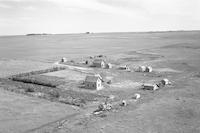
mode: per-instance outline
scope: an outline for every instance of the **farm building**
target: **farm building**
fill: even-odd
[[[85,88],[94,90],[98,90],[102,89],[102,81],[99,76],[86,76],[85,83]]]
[[[152,72],[152,70],[153,70],[151,66],[147,66],[145,72]]]
[[[93,65],[93,62],[90,60],[86,60],[83,64],[89,65],[89,66]]]
[[[102,68],[106,68],[106,62],[102,59],[95,59],[93,62],[93,66],[95,67]]]
[[[170,85],[172,83],[168,81],[170,80],[166,79],[163,79],[156,85],[161,88],[167,85]]]
[[[112,65],[113,64],[110,63],[106,64],[106,68],[109,69],[113,68],[112,67]]]
[[[145,83],[147,84],[143,84],[142,87],[144,90],[157,90],[158,88],[159,87],[155,84],[151,84]]]
[[[138,71],[141,72],[145,72],[146,70],[146,66],[139,66]]]
[[[120,66],[119,69],[122,70],[130,70],[130,68],[126,65],[122,66]]]
[[[138,72],[152,72],[152,67],[150,66],[140,66],[135,70]]]
[[[64,56],[61,60],[61,62],[67,62],[67,60]]]

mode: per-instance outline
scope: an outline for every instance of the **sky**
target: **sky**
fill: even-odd
[[[127,32],[150,31],[157,31],[180,30],[200,30],[200,0],[0,0],[0,35],[13,35],[33,33],[50,33],[55,34],[72,33],[97,32]]]

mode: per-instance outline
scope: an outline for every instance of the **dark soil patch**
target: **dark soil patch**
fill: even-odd
[[[60,85],[65,83],[64,80],[64,79],[57,77],[53,76],[39,75],[34,75],[32,76],[17,76],[12,78],[13,81],[23,82],[26,83],[30,83],[40,85],[51,87],[56,87]]]

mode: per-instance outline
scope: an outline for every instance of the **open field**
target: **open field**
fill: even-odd
[[[0,79],[0,94],[1,98],[0,103],[0,109],[1,113],[0,118],[0,132],[9,133],[11,132],[16,133],[26,132],[37,133],[61,133],[72,132],[77,133],[88,132],[113,133],[120,132],[151,133],[178,133],[182,132],[187,133],[200,133],[200,41],[200,32],[195,31],[189,32],[169,32],[147,33],[117,33],[85,34],[63,35],[29,36],[0,37],[0,54],[1,60],[0,69],[0,77],[3,78],[15,74],[45,69],[53,66],[63,66],[55,63],[62,57],[69,59],[82,58],[90,56],[102,54],[107,56],[114,65],[113,69],[103,69],[88,67],[66,66],[65,70],[34,75],[24,79],[33,82],[28,84],[4,79]],[[79,86],[87,74],[100,73],[107,80],[111,79],[113,83],[109,84],[104,83],[104,89],[100,91],[93,91],[84,89]],[[59,92],[59,96],[68,98],[70,97],[88,101],[84,107],[80,107],[64,104],[59,102],[59,97],[51,99],[47,98],[42,99],[34,96],[35,92],[41,92],[47,94],[56,90]],[[98,104],[105,100],[109,95],[114,95],[117,99],[110,103],[118,105],[122,99],[127,100],[128,105],[124,107],[118,106],[109,111],[105,111],[102,116],[93,115],[93,111],[97,109]],[[140,85],[144,83],[155,83],[164,78],[169,79],[173,84],[156,91],[146,90],[140,89]],[[130,72],[117,69],[121,65],[127,65],[132,69],[140,65],[149,65],[153,67],[153,73]],[[137,101],[131,100],[135,93],[141,94],[141,98]],[[34,92],[27,92],[26,88],[34,88]],[[46,81],[56,86],[45,86]],[[67,82],[59,86],[60,80]],[[12,53],[8,55],[5,51]],[[36,82],[41,84],[34,85]]]
[[[44,63],[33,61],[25,60],[21,60],[5,59],[1,59],[0,62],[0,75],[1,79],[3,77],[8,77],[12,75],[16,75],[16,74],[28,72],[33,71],[49,68],[52,64],[48,63]]]
[[[34,128],[37,128],[53,121],[57,121],[65,117],[70,117],[77,114],[79,112],[74,109],[74,108],[67,105],[60,104],[58,103],[48,102],[48,101],[36,98],[30,97],[25,96],[21,94],[12,93],[4,90],[0,89],[0,94],[1,98],[0,103],[1,108],[0,109],[1,114],[0,117],[0,132],[3,133],[19,133],[26,132]]]

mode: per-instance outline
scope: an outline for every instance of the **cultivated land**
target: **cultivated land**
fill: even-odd
[[[0,54],[1,58],[0,69],[0,94],[1,98],[0,103],[0,131],[6,133],[14,132],[15,133],[27,132],[36,133],[40,133],[92,132],[109,132],[113,133],[118,132],[153,133],[167,133],[171,132],[176,133],[185,132],[200,133],[200,40],[200,32],[196,31],[189,32],[169,32],[147,33],[122,33],[59,35],[35,36],[24,36],[0,37]],[[66,63],[64,64],[54,63],[65,57],[69,60],[81,62],[93,55],[105,55],[107,60],[113,64],[113,69],[107,69],[93,68],[82,64]],[[84,89],[82,83],[86,75],[97,73],[102,75],[105,80],[112,80],[111,84],[103,83],[104,89],[100,91],[95,91]],[[155,83],[164,78],[169,79],[173,84],[155,91],[139,89],[142,83]],[[112,101],[108,101],[115,106],[112,110],[103,112],[100,116],[92,113],[97,109],[98,105],[107,99],[110,95],[117,97]],[[153,73],[130,72],[117,69],[120,65],[128,65],[132,71],[139,65],[149,65],[153,67]],[[17,81],[12,81],[10,76],[22,73],[46,69],[51,67],[64,67],[64,69],[54,69],[50,73],[49,68],[47,73],[34,73],[17,77]],[[141,93],[141,99],[135,101],[131,99],[135,93]],[[119,106],[119,102],[123,99],[127,100],[128,105],[124,107]]]

